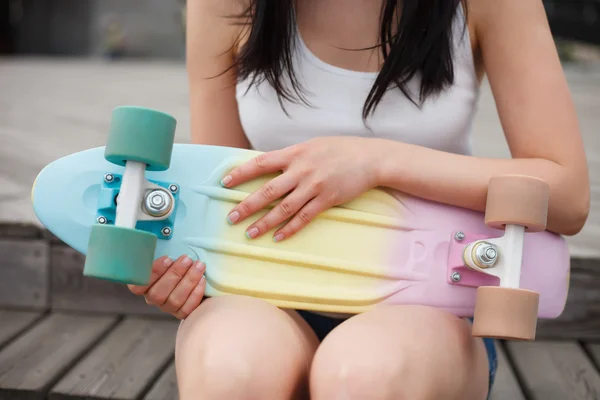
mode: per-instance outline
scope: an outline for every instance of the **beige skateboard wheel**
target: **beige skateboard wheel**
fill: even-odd
[[[473,336],[494,338],[498,339],[529,340],[535,340],[539,300],[539,294],[530,290],[506,288],[491,286],[482,286],[477,289],[475,311],[473,321]]]
[[[524,226],[528,232],[536,232],[543,231],[546,227],[550,189],[546,182],[538,178],[519,175],[505,175],[492,178],[489,183],[485,219],[485,223],[492,228],[501,229],[508,224]]]

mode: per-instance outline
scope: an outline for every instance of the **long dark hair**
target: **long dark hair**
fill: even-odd
[[[365,101],[362,115],[365,120],[377,107],[387,90],[394,87],[399,89],[415,104],[420,106],[427,97],[440,92],[454,81],[452,54],[452,23],[461,0],[384,0],[381,15],[379,42],[377,46],[381,51],[384,63]],[[293,70],[292,55],[296,31],[295,8],[296,0],[248,0],[250,5],[241,13],[235,16],[237,21],[249,25],[245,43],[241,47],[234,64],[240,80],[250,79],[250,87],[265,80],[274,87],[283,108],[282,100],[293,101],[303,98],[302,89]],[[415,76],[420,77],[420,88],[417,99],[408,91],[407,84]],[[284,82],[283,77],[289,78],[290,88]]]

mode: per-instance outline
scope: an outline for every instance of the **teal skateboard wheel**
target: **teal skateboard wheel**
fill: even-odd
[[[128,161],[135,161],[147,164],[146,169],[150,171],[163,171],[169,168],[174,140],[176,121],[172,116],[158,111],[141,107],[129,106],[114,108],[107,144],[105,150],[105,159],[112,163],[123,166]]]
[[[157,242],[157,238],[153,233],[111,225],[93,225],[90,236],[84,270],[84,275],[126,284],[145,285],[149,283]]]

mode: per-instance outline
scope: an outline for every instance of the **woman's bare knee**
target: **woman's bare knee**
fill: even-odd
[[[310,386],[311,398],[317,400],[355,400],[367,399],[374,400],[385,400],[389,399],[400,400],[405,399],[403,387],[397,383],[399,377],[405,376],[402,370],[406,367],[403,359],[398,357],[392,364],[389,359],[383,359],[376,354],[365,354],[361,352],[348,351],[342,351],[341,347],[324,345],[314,360],[310,376]]]
[[[306,385],[309,365],[316,346],[306,332],[291,315],[261,300],[238,296],[224,296],[207,300],[182,323],[177,337],[176,356],[177,376],[181,399],[247,399],[260,398],[289,399],[302,391],[302,387]]]
[[[483,344],[470,336],[470,329],[466,322],[439,310],[422,307],[403,306],[379,309],[353,317],[334,330],[325,340],[315,355],[310,376],[310,390],[313,399],[399,399],[426,400],[443,398],[448,399],[484,399],[487,392],[487,360]]]

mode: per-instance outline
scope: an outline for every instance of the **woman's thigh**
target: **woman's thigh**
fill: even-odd
[[[305,397],[308,389],[308,372],[318,341],[308,324],[293,311],[281,310],[261,300],[239,296],[224,296],[208,299],[181,324],[177,337],[176,350],[176,371],[181,400],[195,399],[292,399]]]
[[[489,369],[486,349],[482,339],[472,338],[470,323],[438,309],[419,306],[381,306],[369,312],[352,317],[333,330],[324,340],[314,357],[310,375],[310,391],[312,400],[365,399],[458,400],[485,400],[488,391]]]

